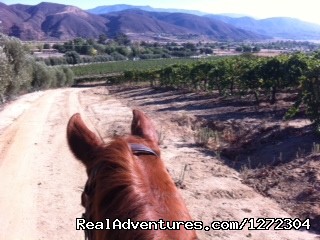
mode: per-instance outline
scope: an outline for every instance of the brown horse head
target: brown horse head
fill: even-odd
[[[101,222],[106,225],[106,219],[108,219],[110,229],[88,231],[88,238],[98,240],[128,240],[137,239],[141,240],[158,239],[197,239],[195,231],[186,229],[182,222],[192,221],[187,209],[172,179],[168,173],[160,156],[160,149],[158,143],[158,136],[153,123],[144,113],[138,110],[133,110],[133,118],[131,126],[131,135],[115,138],[110,143],[106,144],[86,127],[79,114],[73,115],[69,121],[67,129],[67,137],[69,146],[74,155],[84,164],[87,170],[88,178],[82,197],[82,204],[86,210],[86,221]],[[127,230],[119,229],[118,220],[125,222],[148,224],[148,230],[135,229]],[[174,226],[180,230],[168,230]],[[116,221],[117,225],[113,226]]]

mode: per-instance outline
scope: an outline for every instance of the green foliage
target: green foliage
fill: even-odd
[[[60,87],[67,86],[71,86],[74,82],[74,77],[73,73],[71,69],[67,67],[47,67],[44,63],[38,62],[33,62],[33,77],[31,85],[32,85],[33,89],[44,89]]]
[[[194,137],[195,143],[201,146],[206,146],[209,142],[210,138],[212,138],[216,136],[216,133],[211,129],[207,127],[203,128],[199,128],[195,133]]]
[[[244,51],[243,50],[241,46],[237,46],[235,49],[235,51],[240,52]]]
[[[301,104],[296,104],[298,105],[295,105],[289,108],[289,109],[286,113],[284,119],[287,120],[288,120],[295,117],[298,113],[299,111],[299,105]]]
[[[216,91],[222,96],[240,94],[253,94],[257,103],[264,99],[269,99],[270,103],[275,103],[277,100],[277,93],[281,91],[294,90],[299,93],[296,101],[286,114],[285,118],[289,118],[295,115],[302,109],[306,109],[307,116],[318,126],[320,126],[320,62],[318,55],[292,54],[294,55],[282,55],[275,57],[263,57],[247,56],[221,58],[217,57],[210,59],[203,60],[181,59],[166,59],[147,61],[128,61],[99,64],[93,64],[85,66],[76,66],[72,68],[77,76],[89,76],[95,74],[112,74],[117,73],[119,77],[116,78],[115,82],[128,82],[132,84],[149,81],[152,86],[172,87],[182,89],[209,91]],[[136,50],[147,52],[136,45]],[[140,45],[145,47],[149,45],[145,43]],[[177,46],[172,45],[171,48],[177,48]],[[299,108],[303,104],[305,108]]]
[[[251,46],[245,45],[242,46],[242,51],[245,52],[252,52],[252,50]]]
[[[33,79],[31,84],[34,89],[48,89],[50,86],[51,82],[53,79],[53,77],[51,71],[49,71],[49,68],[43,63],[39,62],[35,62],[33,65]]]
[[[86,55],[86,57],[81,57],[78,63],[84,63],[102,61],[118,61],[130,59],[153,59],[177,57],[184,58],[205,53],[206,54],[214,54],[211,45],[206,45],[206,47],[200,49],[199,45],[196,45],[192,43],[184,43],[179,45],[175,43],[172,43],[165,45],[155,42],[156,43],[137,42],[131,43],[130,39],[124,34],[119,33],[113,40],[107,39],[105,35],[100,35],[98,40],[78,38],[66,42],[62,44],[54,44],[53,48],[58,50],[61,53],[73,52],[74,51],[82,55]],[[47,65],[57,65],[57,61],[45,61]],[[67,62],[72,65],[73,59],[66,55],[64,59],[68,58]],[[107,54],[112,58],[101,58],[100,55],[104,55]],[[98,59],[94,57],[98,55]],[[94,56],[91,58],[87,56]]]
[[[101,74],[120,73],[131,70],[138,70],[142,71],[147,70],[153,70],[160,69],[166,66],[174,64],[182,64],[187,63],[185,64],[192,63],[200,61],[196,59],[160,59],[158,60],[152,60],[130,61],[111,62],[101,63],[94,63],[89,65],[75,66],[71,67],[76,77],[79,76],[85,76]]]
[[[309,41],[286,41],[283,40],[279,41],[275,41],[256,44],[259,48],[268,49],[274,49],[278,50],[289,49],[295,50],[293,49],[302,49],[310,51],[314,51],[318,49],[319,49],[319,44]]]
[[[71,65],[78,64],[81,62],[80,55],[75,51],[67,51],[65,54],[66,62],[69,64],[73,64]]]
[[[2,47],[0,47],[0,103],[3,103],[5,100],[5,94],[9,85],[12,80],[13,76],[13,72],[12,67],[9,63],[9,62],[4,53]]]
[[[43,49],[50,49],[50,44],[46,43],[43,45]]]
[[[99,35],[98,42],[100,44],[104,44],[106,42],[107,38],[108,37],[104,34],[100,34],[102,35]]]
[[[307,114],[311,120],[317,124],[318,126],[320,123],[320,62],[319,60],[315,60],[311,62],[309,62],[308,70],[306,71],[306,75],[299,80],[301,80],[302,96],[302,102],[306,104],[307,108]]]
[[[4,102],[11,97],[23,93],[34,90],[45,89],[52,87],[60,87],[73,84],[73,73],[71,69],[66,67],[57,67],[51,68],[47,66],[42,62],[36,62],[34,58],[27,54],[25,46],[18,39],[1,34],[0,35],[0,103]]]
[[[23,46],[19,40],[15,38],[3,38],[3,46],[4,44],[3,51],[4,51],[9,62],[13,67],[13,71],[17,76],[22,69],[24,65],[25,61],[25,52]]]
[[[213,54],[213,49],[208,47],[204,47],[206,48],[201,48],[200,50],[200,54]]]
[[[282,59],[273,57],[275,58],[271,58],[267,59],[261,67],[261,75],[263,80],[262,83],[262,88],[267,89],[265,90],[270,91],[270,103],[273,103],[272,104],[276,102],[276,94],[278,90],[278,89],[282,87],[281,84],[285,82],[283,81],[285,74],[284,70],[285,72],[284,64],[282,63]]]
[[[308,67],[308,59],[306,55],[302,54],[295,54],[290,56],[289,56],[284,63],[285,65],[284,69],[285,67],[284,79],[283,77],[284,82],[283,84],[284,86],[293,87],[297,86],[299,84],[299,80],[305,73]]]
[[[56,68],[55,71],[55,75],[56,81],[55,83],[56,87],[63,87],[67,85],[66,82],[67,84],[67,77],[62,68]]]
[[[127,58],[123,55],[118,52],[114,52],[112,53],[111,54],[112,58],[116,61],[120,61],[127,60]]]
[[[18,39],[6,36],[7,35],[0,35],[0,46],[1,50],[0,52],[2,65],[1,68],[1,94],[1,102],[5,102],[5,99],[15,95],[24,88],[28,88],[28,85],[31,81],[31,77],[28,73],[28,67],[29,61],[27,61],[27,57],[25,51],[25,49],[22,44]]]
[[[70,86],[74,84],[74,75],[73,71],[69,68],[65,66],[63,66],[61,67],[66,77],[65,87],[66,86]]]
[[[251,51],[256,53],[261,51],[261,48],[259,46],[255,46],[251,49],[253,50]]]
[[[227,60],[223,59],[218,61],[212,66],[211,65],[211,69],[207,69],[209,70],[209,75],[210,79],[209,84],[209,88],[212,90],[216,89],[217,91],[218,89],[219,94],[222,95],[225,93],[229,84],[229,79],[230,81],[229,74],[231,69],[230,68],[229,63]]]
[[[65,46],[63,45],[58,44],[54,44],[52,47],[52,48],[57,50],[61,53],[65,53],[67,50]]]
[[[119,45],[129,45],[131,41],[130,40],[127,35],[123,33],[120,33],[116,35],[115,40]]]

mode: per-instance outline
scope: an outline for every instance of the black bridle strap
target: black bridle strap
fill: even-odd
[[[143,144],[129,143],[129,145],[133,154],[138,155],[153,155],[158,157],[158,155],[155,151],[144,145]]]

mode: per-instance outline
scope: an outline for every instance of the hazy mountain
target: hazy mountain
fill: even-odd
[[[237,28],[218,20],[213,20],[208,18],[190,14],[180,13],[150,12],[132,9],[124,11],[111,13],[106,15],[101,15],[108,19],[110,28],[117,32],[132,32],[144,34],[149,33],[163,34],[180,35],[189,35],[206,36],[212,39],[219,40],[229,40],[262,39],[264,36]]]
[[[110,36],[115,35],[120,32],[127,33],[130,37],[134,36],[152,38],[162,35],[179,37],[181,39],[187,39],[191,36],[195,38],[199,37],[217,40],[247,40],[262,39],[261,35],[237,28],[218,20],[182,13],[151,12],[139,10],[129,10],[100,15],[92,14],[76,7],[59,4],[47,3],[41,3],[34,6],[18,4],[9,6],[0,3],[0,20],[2,24],[3,31],[10,35],[18,37],[24,40],[34,40],[57,39],[63,40],[70,39],[77,37],[96,38],[101,34],[105,34]]]
[[[180,13],[184,13],[202,16],[207,14],[209,14],[204,12],[193,10],[176,9],[168,8],[155,8],[148,6],[138,6],[121,4],[117,4],[117,5],[104,6],[100,6],[92,9],[86,10],[89,12],[95,14],[105,14],[115,12],[132,9],[139,9],[144,11],[155,12],[161,12]]]
[[[320,25],[315,24],[306,22],[293,18],[280,17],[270,18],[258,20],[250,17],[246,17],[234,18],[225,16],[217,15],[205,15],[208,17],[215,20],[219,20],[245,30],[249,30],[263,35],[273,36],[275,38],[291,39],[300,40],[305,40],[320,39]]]
[[[310,23],[291,18],[271,18],[259,20],[253,18],[230,14],[220,15],[209,15],[201,16],[204,12],[175,9],[158,9],[147,6],[118,5],[98,7],[87,11],[71,6],[44,2],[34,6],[21,4],[7,5],[0,3],[0,30],[7,34],[18,37],[24,40],[34,40],[57,39],[65,40],[77,37],[97,38],[101,34],[105,34],[110,36],[115,35],[120,32],[127,33],[131,37],[154,39],[158,36],[166,36],[169,40],[176,36],[180,39],[199,38],[217,40],[260,40],[266,38],[275,38],[305,40],[320,39],[320,25]]]
[[[118,5],[112,5],[110,6],[103,6],[88,10],[90,12],[96,14],[103,14],[131,9],[138,9],[151,12],[159,12],[182,13],[186,13],[201,16],[205,16],[215,20],[219,20],[238,28],[252,32],[260,35],[271,36],[274,38],[290,39],[299,40],[305,40],[320,39],[320,25],[310,23],[302,21],[298,19],[292,18],[276,17],[278,18],[270,18],[259,20],[246,16],[242,14],[226,13],[220,14],[208,14],[203,12],[197,11],[178,9],[169,9],[153,8],[149,6]]]
[[[219,13],[221,14],[216,14],[218,15],[225,16],[233,18],[248,17],[247,15],[243,14],[229,13]],[[209,14],[204,14],[207,15]]]
[[[116,4],[118,5],[105,6],[101,6],[91,9],[87,10],[87,12],[94,14],[98,14],[98,15],[102,14],[106,14],[116,12],[122,11],[130,9],[138,9],[146,11],[155,11],[155,9],[149,6],[137,6],[122,4]]]

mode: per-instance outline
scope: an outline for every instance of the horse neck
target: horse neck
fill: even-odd
[[[176,187],[174,182],[168,172],[162,160],[158,158],[151,156],[140,156],[137,160],[137,166],[142,174],[141,178],[144,182],[145,192],[147,199],[152,202],[154,209],[150,210],[157,213],[157,219],[166,219],[171,221],[176,220],[182,220],[186,221],[191,219],[191,218],[181,197]]]
[[[178,192],[172,179],[168,173],[160,157],[152,155],[146,155],[134,156],[128,146],[128,142],[123,139],[119,139],[114,141],[99,152],[96,157],[95,165],[99,167],[95,181],[95,193],[89,204],[91,210],[89,213],[94,221],[103,221],[106,219],[116,220],[117,218],[124,221],[129,218],[133,221],[157,221],[160,219],[167,221],[185,221],[192,220]],[[138,239],[151,239],[155,236],[162,238],[170,238],[179,239],[180,233],[189,236],[185,239],[192,239],[195,234],[188,231],[183,230],[183,233],[172,231],[145,231],[134,233],[139,235]],[[111,231],[101,233],[101,239],[133,239],[130,232],[125,231],[120,233]],[[146,142],[139,142],[146,145]],[[139,143],[137,139],[135,143]],[[115,234],[119,234],[117,238]]]

